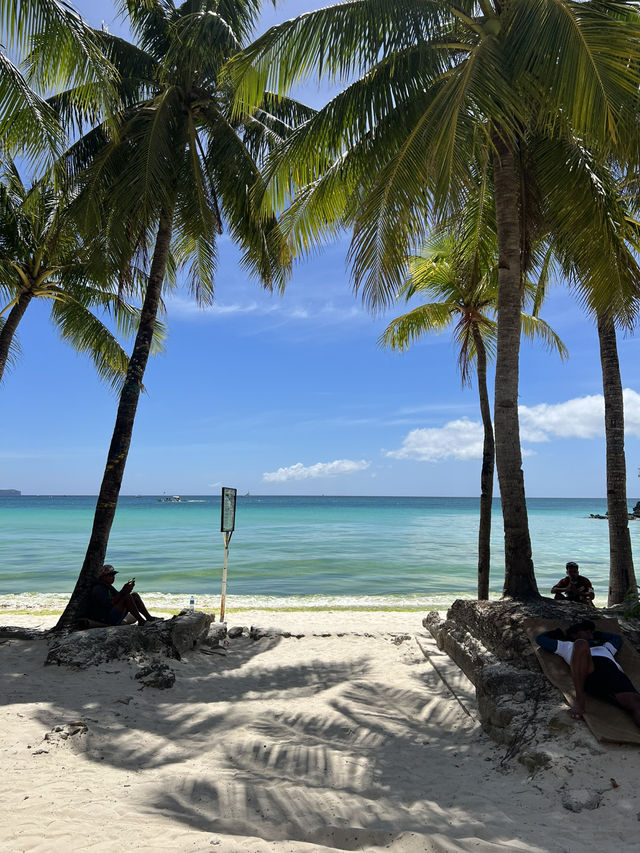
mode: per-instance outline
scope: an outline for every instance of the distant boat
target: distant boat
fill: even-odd
[[[248,491],[244,494],[240,496],[243,497],[248,497],[250,496],[250,492]]]
[[[0,496],[21,496],[21,491],[16,489],[0,489]]]
[[[173,495],[175,496],[169,496],[163,497],[156,499],[160,502],[182,502],[182,498],[177,495]]]

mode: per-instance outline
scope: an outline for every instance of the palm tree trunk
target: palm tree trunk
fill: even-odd
[[[95,511],[92,531],[83,565],[71,598],[54,630],[67,629],[84,609],[98,571],[104,562],[111,528],[114,518],[132,435],[143,378],[151,346],[168,258],[172,232],[173,213],[162,215],[160,219],[146,292],[142,308],[140,322],[119,403],[114,429]]]
[[[605,416],[607,502],[610,551],[610,567],[608,601],[609,606],[622,603],[628,592],[637,597],[637,587],[634,569],[628,521],[628,508],[626,488],[626,463],[624,445],[624,420],[623,397],[616,338],[615,325],[611,318],[600,311],[597,317],[597,323],[602,371]]]
[[[521,333],[522,287],[518,193],[518,183],[512,146],[495,130],[492,135],[495,148],[494,157],[494,187],[499,261],[498,284],[498,328],[494,408],[496,459],[503,517],[505,542],[505,579],[503,595],[519,599],[525,599],[539,596],[534,573],[529,532],[519,431],[518,405],[519,355]]]
[[[33,296],[31,291],[23,290],[20,294],[17,301],[10,311],[0,331],[0,382],[2,381],[9,354],[9,350],[19,324]]]
[[[485,346],[479,329],[474,324],[473,334],[476,351],[476,359],[480,407],[484,433],[481,480],[480,512],[478,542],[478,600],[487,600],[489,596],[491,518],[492,510],[495,446],[492,421],[486,380],[487,374],[487,362]]]

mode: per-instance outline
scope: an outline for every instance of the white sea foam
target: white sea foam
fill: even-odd
[[[443,595],[335,596],[316,595],[306,596],[226,596],[226,611],[243,610],[260,610],[279,611],[315,609],[320,610],[447,610],[456,599],[474,600],[474,596],[463,593]],[[69,595],[60,593],[24,593],[17,595],[0,595],[0,620],[4,611],[45,611],[62,612],[69,599]],[[190,594],[169,594],[157,592],[144,592],[144,601],[151,610],[175,613],[189,606]],[[220,608],[220,595],[196,594],[195,599],[195,608],[207,612],[217,612]],[[597,607],[606,607],[606,599],[595,598]],[[491,595],[491,600],[498,600],[499,595]]]

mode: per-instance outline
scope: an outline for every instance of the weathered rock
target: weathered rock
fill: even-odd
[[[227,627],[226,623],[222,622],[223,623],[212,623],[209,628],[207,638],[210,641],[219,641],[225,639],[228,635]]]
[[[492,739],[507,746],[505,759],[516,757],[533,772],[550,763],[554,739],[559,743],[575,731],[576,723],[569,718],[561,695],[544,676],[525,630],[525,620],[530,617],[571,620],[616,616],[626,640],[636,647],[640,647],[640,626],[637,619],[624,618],[622,609],[597,610],[591,606],[542,598],[528,603],[508,601],[495,602],[458,600],[453,604],[444,622],[435,611],[426,615],[422,623],[433,635],[439,647],[448,654],[474,684],[482,726]],[[598,745],[591,737],[586,747],[598,751]]]
[[[144,686],[153,687],[160,689],[167,689],[174,685],[176,677],[175,672],[166,664],[159,661],[155,661],[150,664],[142,668],[135,676],[136,679],[142,682]]]
[[[245,629],[241,626],[234,626],[228,630],[227,635],[230,639],[234,639],[239,637],[243,635]]]
[[[88,729],[87,725],[82,721],[73,721],[68,723],[54,726],[51,730],[44,735],[44,740],[52,742],[59,741],[65,741],[69,738],[87,733]]]
[[[598,791],[585,788],[578,788],[564,791],[562,797],[562,804],[565,809],[574,812],[579,812],[585,809],[590,810],[598,808],[602,800],[602,794]]]
[[[274,638],[280,636],[285,637],[289,637],[291,636],[290,632],[282,631],[280,629],[273,627],[267,627],[251,626],[249,632],[250,639],[257,640],[264,638]]]
[[[52,635],[51,646],[45,662],[48,666],[54,664],[80,669],[118,659],[133,659],[152,654],[159,654],[179,660],[184,653],[192,649],[207,637],[211,620],[211,615],[195,611],[185,611],[167,621],[159,620],[140,626],[118,626],[73,633],[63,637]]]
[[[0,639],[40,640],[47,638],[47,631],[33,628],[29,628],[18,626],[0,626]]]

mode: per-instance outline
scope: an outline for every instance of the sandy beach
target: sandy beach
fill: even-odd
[[[177,676],[172,689],[144,688],[134,677],[141,663],[117,661],[82,671],[45,667],[46,641],[3,640],[1,649],[3,696],[0,792],[5,814],[0,831],[2,851],[193,851],[298,853],[349,850],[403,853],[466,851],[595,852],[636,850],[640,816],[639,748],[599,745],[579,721],[570,727],[565,751],[552,766],[531,776],[525,768],[506,759],[506,748],[489,740],[481,730],[472,686],[423,628],[421,612],[281,612],[247,611],[228,614],[227,626],[273,626],[294,636],[232,639],[223,654],[195,650],[180,661],[168,661]],[[2,612],[1,624],[49,627],[56,617]],[[566,806],[592,794],[600,807],[571,811]]]

